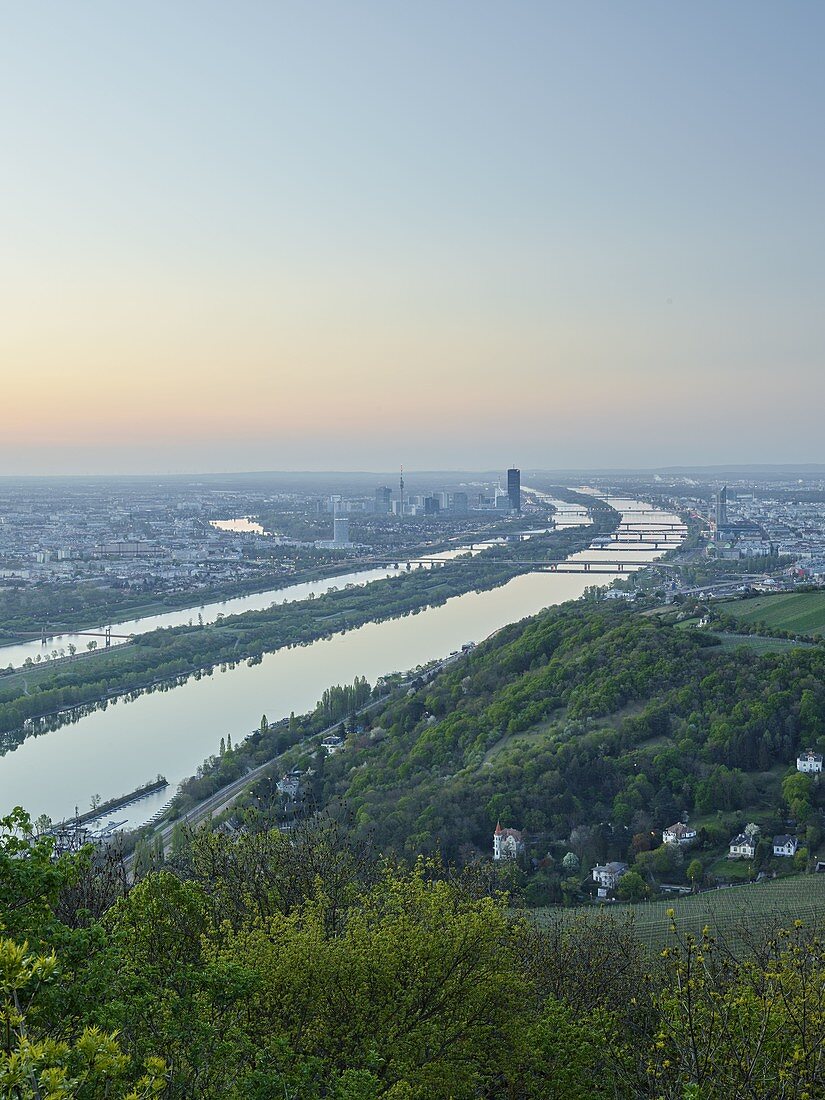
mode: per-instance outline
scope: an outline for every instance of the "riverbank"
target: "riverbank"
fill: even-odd
[[[441,553],[454,549],[457,542],[466,545],[523,531],[532,521],[525,517],[523,522],[501,521],[480,526],[457,537],[442,538],[358,555],[354,554],[291,573],[279,572],[221,586],[163,594],[147,593],[142,596],[108,589],[114,601],[111,607],[97,606],[92,610],[75,610],[52,604],[47,611],[40,609],[33,616],[23,617],[3,605],[4,591],[0,589],[0,665],[4,665],[4,652],[26,640],[39,641],[44,623],[58,618],[60,633],[47,633],[47,643],[42,649],[46,653],[65,636],[102,630],[102,623],[115,627],[132,624],[137,620],[190,611],[194,620],[205,606],[270,592],[274,595],[295,586],[338,577],[353,572],[368,571],[383,562],[400,562],[425,554]],[[55,597],[64,598],[71,590],[62,584],[53,586]],[[39,585],[37,594],[49,596],[49,585]],[[272,568],[265,563],[260,563],[262,569]]]
[[[335,586],[363,585],[395,575],[405,559],[394,563],[370,558],[339,560],[332,572],[320,569],[313,572],[317,579],[297,580],[279,588],[263,587],[254,594],[228,596],[218,601],[197,606],[189,605],[177,611],[163,610],[160,614],[129,620],[115,626],[111,636],[104,639],[104,629],[98,628],[90,634],[66,633],[52,638],[50,644],[41,644],[39,631],[31,640],[5,645],[0,653],[0,677],[19,669],[74,660],[81,656],[94,659],[104,650],[118,646],[128,644],[131,639],[155,630],[212,623],[225,616],[267,609],[273,605],[316,597]],[[484,540],[459,545],[451,538],[439,543],[433,543],[419,551],[429,557],[452,557],[474,545],[484,547]],[[510,536],[528,537],[523,521],[510,531]],[[0,623],[8,601],[0,587]],[[549,532],[539,529],[531,534],[544,534]],[[64,599],[66,594],[61,588],[60,595]],[[58,616],[49,615],[53,623]],[[50,596],[48,590],[40,596]]]
[[[194,827],[223,813],[251,787],[283,766],[283,760],[296,750],[308,750],[311,746],[320,747],[322,738],[337,731],[341,723],[365,717],[403,694],[422,673],[409,672],[385,693],[370,692],[369,701],[339,715],[331,722],[319,719],[318,708],[296,719],[285,719],[244,736],[235,749],[227,749],[223,755],[199,770],[199,775],[184,780],[176,794],[156,817],[145,825],[121,835],[122,850],[126,855],[127,870],[131,867],[132,853],[136,845],[148,837],[154,842],[159,838],[164,847],[170,842],[174,828],[181,826]],[[449,664],[453,658],[431,664],[424,674],[429,679]]]
[[[350,682],[364,675],[371,683],[402,669],[414,668],[457,650],[470,640],[479,641],[542,609],[582,597],[593,584],[609,585],[614,576],[553,573],[530,566],[495,588],[485,588],[478,573],[471,580],[483,591],[467,591],[442,603],[300,644],[287,645],[254,661],[233,660],[143,694],[136,693],[91,706],[68,726],[28,738],[0,760],[0,805],[23,804],[53,817],[71,815],[75,804],[87,805],[94,792],[107,794],[126,789],[148,768],[167,775],[173,788],[218,750],[219,741],[231,733],[233,740],[259,725],[262,711],[273,717],[307,712],[329,684]],[[153,817],[168,799],[164,794],[143,800],[128,821],[132,828]],[[577,563],[614,557],[599,549],[573,555]],[[436,570],[428,583],[445,582],[456,563]],[[373,586],[383,601],[392,595],[397,578],[391,584]],[[638,547],[646,561],[653,562],[660,550]],[[624,505],[638,518],[640,504],[629,500]],[[649,524],[673,517],[651,512]],[[342,591],[338,597],[349,600],[354,590]],[[559,528],[568,521],[560,507]],[[403,577],[425,578],[424,570]],[[522,546],[531,559],[530,542]],[[513,545],[499,549],[505,557]],[[576,524],[581,510],[573,506]],[[616,563],[628,556],[615,554]]]
[[[328,592],[317,598],[224,618],[218,623],[194,627],[179,627],[138,636],[130,647],[114,647],[84,667],[27,669],[5,674],[0,680],[0,728],[7,748],[39,730],[31,723],[59,719],[70,711],[144,689],[150,685],[212,670],[216,665],[260,660],[264,654],[292,645],[302,645],[373,621],[377,622],[442,604],[453,596],[500,586],[520,573],[533,571],[537,557],[550,563],[587,548],[594,537],[615,529],[621,514],[610,508],[596,509],[593,523],[536,537],[525,543],[510,543],[490,548],[471,560],[457,558],[431,570],[418,569],[356,588]]]

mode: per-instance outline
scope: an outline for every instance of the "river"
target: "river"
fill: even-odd
[[[170,789],[111,815],[134,826],[148,820],[204,758],[216,752],[221,738],[230,733],[235,743],[259,725],[263,712],[272,720],[311,709],[328,685],[349,682],[362,674],[372,683],[387,673],[408,670],[454,651],[467,641],[480,641],[503,626],[583,594],[595,575],[537,572],[518,576],[498,589],[454,597],[442,605],[382,623],[374,623],[301,647],[284,649],[265,655],[259,665],[240,664],[233,669],[190,680],[174,689],[146,694],[132,701],[119,700],[64,727],[29,739],[0,759],[0,813],[19,803],[35,817],[44,812],[57,819],[88,808],[94,793],[105,799],[125,793],[162,772],[170,781]],[[592,549],[573,556],[573,560],[653,560],[663,552],[650,543],[634,541],[632,554],[622,547]],[[628,518],[636,527],[678,518],[650,509],[641,517],[639,502],[610,501],[617,507],[633,509]],[[599,573],[599,581],[608,584],[615,574]],[[563,509],[558,526],[565,522]]]
[[[312,595],[317,597],[335,588],[342,588],[348,585],[363,585],[398,574],[398,568],[382,566],[361,568],[250,594],[188,607],[116,623],[112,628],[111,645],[123,644],[130,635],[137,636],[157,629],[190,625],[197,621],[212,623],[220,617],[267,609],[275,604],[305,600]],[[85,633],[67,633],[50,637],[45,645],[38,639],[0,646],[0,667],[22,668],[27,658],[38,663],[55,652],[62,658],[67,654],[71,645],[84,654],[91,639],[102,648],[105,626],[100,625]],[[469,545],[460,545],[454,549],[427,554],[427,558],[445,560],[468,552]],[[474,553],[505,540],[493,539],[474,543]],[[556,523],[559,528],[581,524],[583,519],[561,519]],[[544,529],[521,533],[524,537],[547,533]],[[398,560],[403,569],[406,560],[402,557]],[[565,508],[563,502],[557,502],[557,507]]]

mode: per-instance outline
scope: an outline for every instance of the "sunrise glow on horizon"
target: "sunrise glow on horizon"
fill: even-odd
[[[489,468],[517,460],[524,468],[764,461],[815,461],[824,383],[822,184],[825,74],[819,58],[825,15],[821,6],[612,4],[434,5],[145,4],[128,10],[95,3],[7,8],[0,18],[0,118],[4,133],[0,353],[3,422],[0,474],[282,469]]]

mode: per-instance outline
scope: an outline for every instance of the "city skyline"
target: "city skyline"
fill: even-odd
[[[609,4],[389,8],[376,4],[289,6],[148,5],[118,11],[95,1],[82,7],[8,9],[0,52],[0,109],[5,145],[0,353],[3,415],[0,474],[172,473],[334,469],[393,470],[401,452],[419,469],[493,469],[515,453],[522,470],[816,462],[819,410],[825,397],[821,193],[825,166],[824,73],[818,57],[825,12],[811,3],[789,10],[742,3],[664,8],[645,3]]]

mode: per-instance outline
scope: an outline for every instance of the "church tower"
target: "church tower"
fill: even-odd
[[[493,859],[497,861],[502,859],[502,847],[503,831],[499,820],[493,835]]]

